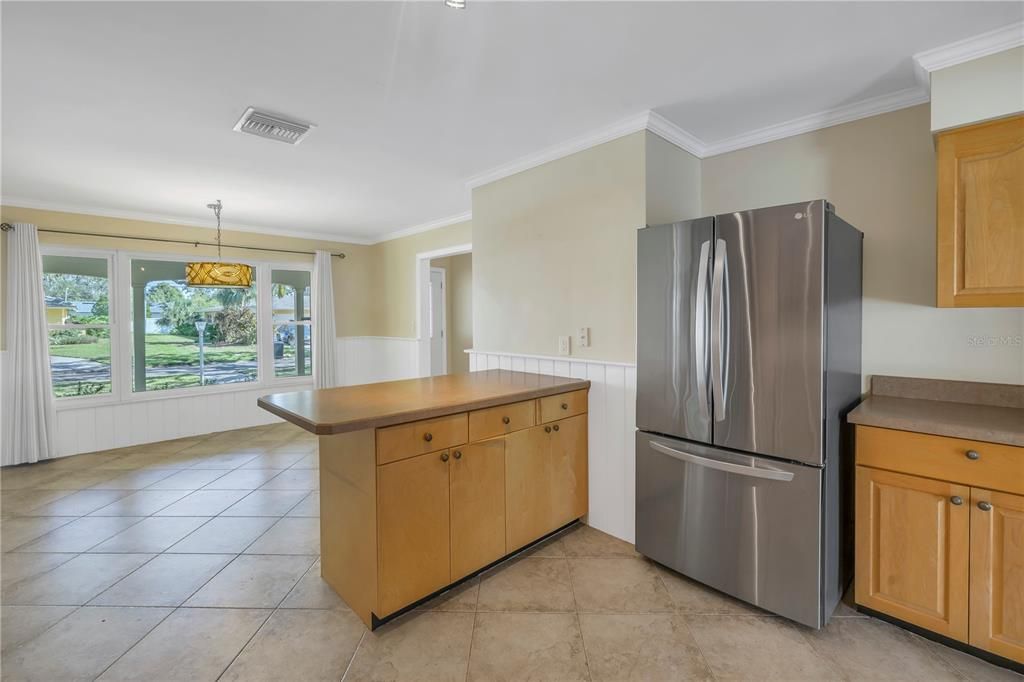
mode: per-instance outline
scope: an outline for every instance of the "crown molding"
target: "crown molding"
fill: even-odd
[[[1024,21],[1021,21],[942,46],[916,53],[913,57],[916,66],[925,73],[929,74],[934,71],[1024,45]]]
[[[459,214],[430,221],[406,228],[391,232],[373,240],[370,244],[376,244],[444,227],[462,222],[468,221],[472,219],[472,213],[467,211]]]
[[[0,205],[18,208],[53,211],[101,217],[205,228],[216,229],[216,222],[183,217],[61,203],[8,196],[2,196],[0,200]],[[321,241],[361,245],[368,245],[375,242],[362,237],[329,233],[294,230],[286,228],[269,228],[236,223],[222,222],[221,227],[225,230],[277,236],[283,236]]]
[[[707,145],[705,157],[713,156],[830,127],[860,119],[882,114],[928,102],[929,94],[926,89],[918,86],[875,97],[760,128]]]
[[[673,123],[654,111],[648,111],[645,128],[651,132],[698,158],[702,158],[707,155],[708,145],[691,133]]]

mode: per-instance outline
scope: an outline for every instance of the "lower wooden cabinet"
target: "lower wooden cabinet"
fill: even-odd
[[[1024,497],[974,488],[971,494],[971,533],[970,542],[971,564],[970,589],[970,644],[1009,659],[1024,663]]]
[[[455,449],[449,462],[449,475],[451,518],[451,570],[450,581],[455,581],[499,559],[506,554],[505,455],[505,441],[498,438]]]
[[[1010,660],[1024,663],[1024,495],[1016,494],[1024,484],[1024,449],[920,434],[910,441],[904,432],[857,426],[856,509],[856,603]],[[1014,492],[989,489],[993,482]],[[941,480],[953,473],[959,481]],[[905,473],[887,470],[881,466],[913,472]],[[977,480],[986,482],[986,488],[976,485]]]
[[[551,438],[551,489],[549,494],[551,502],[551,516],[550,524],[558,528],[586,514],[588,503],[587,415],[580,415],[554,423]]]

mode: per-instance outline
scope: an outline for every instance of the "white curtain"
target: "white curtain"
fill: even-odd
[[[36,462],[55,455],[55,432],[56,414],[51,388],[47,326],[42,278],[42,262],[35,225],[18,223],[7,233],[6,264],[6,356],[3,371],[3,403],[2,465]]]
[[[337,382],[336,333],[332,270],[332,255],[326,251],[316,251],[315,255],[313,276],[314,282],[313,323],[313,371],[316,388],[327,388],[335,386]]]

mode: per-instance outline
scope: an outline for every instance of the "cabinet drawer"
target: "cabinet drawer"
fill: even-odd
[[[434,419],[424,420],[378,429],[376,433],[377,455],[377,465],[383,464],[467,443],[468,432],[467,413],[460,413]]]
[[[581,390],[547,397],[539,399],[539,417],[540,423],[545,423],[587,412],[587,390]]]
[[[1015,493],[1024,495],[1024,449],[1006,445],[873,427],[858,426],[856,432],[856,457],[858,465],[901,472],[973,486]]]
[[[491,438],[534,426],[536,422],[536,412],[535,401],[531,400],[474,411],[469,413],[469,442],[475,442]]]

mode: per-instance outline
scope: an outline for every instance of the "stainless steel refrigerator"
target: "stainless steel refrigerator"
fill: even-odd
[[[817,200],[644,228],[638,231],[637,342],[636,550],[685,576],[813,628],[825,625],[851,576],[852,449],[844,417],[861,396],[862,234],[837,216],[828,201]]]

